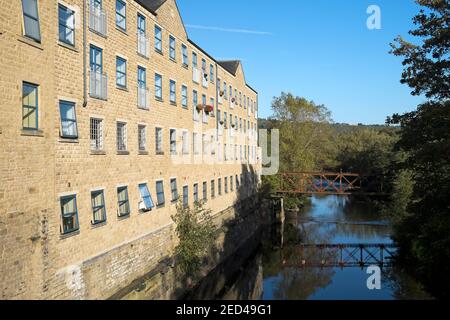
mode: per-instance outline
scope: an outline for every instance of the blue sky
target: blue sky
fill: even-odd
[[[408,38],[407,32],[413,27],[411,19],[418,11],[418,7],[413,0],[280,0],[276,1],[262,0],[230,0],[222,1],[200,0],[177,0],[178,4],[190,38],[196,42],[217,59],[239,59],[243,61],[247,82],[259,92],[260,117],[271,116],[270,102],[283,91],[307,98],[330,109],[335,122],[374,124],[382,124],[388,115],[413,110],[424,98],[410,96],[410,88],[399,83],[402,70],[401,59],[388,54],[390,42],[399,34]],[[366,26],[368,15],[365,10],[373,4],[381,8],[381,30],[369,30]]]

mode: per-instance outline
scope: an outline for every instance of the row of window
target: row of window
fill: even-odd
[[[64,43],[75,46],[75,11],[70,9],[60,3],[58,6],[58,24],[59,40]],[[24,34],[28,37],[40,42],[41,38],[39,24],[38,4],[36,0],[22,0],[24,26]],[[239,92],[239,99],[237,90],[234,90],[234,98],[232,86],[227,87],[227,83],[224,81],[222,90],[221,85],[221,80],[217,78],[217,89],[220,93],[221,98],[233,100],[237,104],[239,100],[239,105],[251,108],[254,112],[256,108],[256,103],[248,97]],[[119,88],[127,88],[127,71],[126,60],[117,56],[116,63],[116,83]],[[103,58],[102,49],[91,45],[91,72],[101,74],[103,73]],[[126,32],[126,3],[120,0],[116,0],[116,26]],[[160,26],[155,25],[155,50],[162,53],[162,30]],[[101,0],[91,0],[91,15],[98,16],[103,12],[103,5]],[[146,20],[143,15],[138,14],[137,25],[138,35],[146,35]],[[162,100],[162,77],[159,75],[155,75],[155,97]],[[176,38],[170,35],[169,40],[169,55],[171,59],[176,60]],[[138,84],[139,88],[146,88],[146,82],[145,69],[140,67],[138,70]],[[181,47],[183,65],[188,66],[189,62],[187,46],[183,44]],[[202,76],[208,78],[207,65],[206,60],[202,58]],[[214,72],[214,65],[210,63],[209,70],[209,79],[213,84],[215,79]],[[193,52],[192,57],[193,68],[197,70],[197,53]],[[170,102],[176,101],[174,96],[171,82]],[[146,46],[140,45],[138,40],[138,49],[146,50]],[[92,82],[100,84],[101,77],[93,77],[97,80]],[[95,30],[95,19],[91,19]],[[99,90],[94,89],[92,93],[96,94]],[[100,98],[106,98],[99,94]],[[185,102],[183,106],[188,105]],[[229,96],[227,93],[229,88]]]
[[[244,160],[255,159],[256,155],[256,146],[250,146],[224,143],[223,148],[224,160]],[[215,135],[208,136],[202,133],[202,139],[200,144],[200,133],[193,131],[192,138],[192,148],[194,155],[200,155],[200,145],[204,155],[215,155],[216,153],[214,141]],[[91,149],[94,151],[103,151],[104,147],[103,140],[103,119],[97,118],[90,118],[90,133]],[[116,125],[116,130],[117,152],[127,152],[128,146],[127,123],[118,121]],[[144,153],[148,152],[147,141],[147,126],[143,124],[138,124],[137,136],[139,152]],[[171,155],[177,155],[179,151],[177,133],[177,129],[169,129],[169,149]],[[181,130],[181,154],[185,155],[190,154],[191,148],[189,134],[188,130]],[[155,127],[155,153],[159,155],[163,154],[163,129],[159,127]],[[71,119],[70,122],[61,124],[62,134],[77,134],[76,125]],[[72,111],[63,115],[64,112],[68,106],[74,107],[74,105],[66,102],[61,102],[60,106],[61,112],[61,121],[73,115]],[[218,143],[219,159],[222,160],[222,154],[221,143]]]
[[[79,226],[77,202],[76,194],[64,196],[60,198],[61,215],[61,233],[66,234],[74,232],[79,230]],[[210,181],[210,195],[211,199],[216,198],[216,185],[217,187],[217,196],[222,196],[222,186],[225,193],[237,191],[241,185],[249,183],[253,184],[257,184],[257,175],[248,173],[247,175],[238,175],[227,177],[217,179],[217,185],[214,179]],[[138,206],[139,212],[147,212],[157,208],[163,207],[166,203],[164,188],[164,180],[159,180],[155,182],[156,204],[154,202],[146,182],[138,185],[140,200]],[[92,221],[90,222],[94,225],[105,223],[107,219],[104,190],[96,190],[91,192]],[[128,217],[131,213],[128,186],[121,186],[116,189],[117,195],[117,213],[118,217]],[[176,178],[170,178],[170,191],[171,203],[176,203],[180,200]],[[189,186],[185,185],[182,189],[182,206],[189,206]],[[208,181],[202,182],[202,196],[201,200],[205,203],[208,199]],[[193,185],[193,202],[197,204],[200,200],[198,182]]]

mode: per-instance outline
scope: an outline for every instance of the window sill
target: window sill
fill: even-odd
[[[37,42],[37,41],[27,37],[23,35],[19,36],[18,37],[18,41],[24,43],[41,50],[45,50],[44,49],[41,43]]]
[[[172,102],[171,100],[170,104],[173,106],[177,106],[177,103],[176,102]]]
[[[60,40],[58,41],[58,45],[69,50],[73,51],[77,53],[79,53],[79,50],[74,46],[76,45],[72,45],[64,42]]]
[[[94,229],[102,227],[106,225],[107,223],[106,219],[105,221],[93,222],[91,220],[91,228]]]
[[[164,55],[162,50],[156,49],[154,51],[162,56]]]
[[[138,109],[146,111],[149,111],[149,107],[143,107],[137,106]]]
[[[127,213],[129,214],[118,215],[118,220],[121,221],[125,220],[129,218],[130,218],[131,213]]]
[[[107,99],[106,97],[104,98],[96,96],[94,96],[90,94],[89,95],[90,98],[102,101],[105,101],[106,103]]]
[[[36,129],[22,129],[21,131],[21,135],[24,136],[42,137],[44,137],[44,132],[42,130]]]
[[[161,203],[163,204],[157,204],[156,207],[157,209],[161,209],[165,207],[165,203]]]
[[[165,101],[161,98],[157,97],[155,97],[155,100],[162,103]]]
[[[182,65],[183,68],[188,69],[189,67],[189,65],[184,63]]]
[[[149,155],[149,152],[147,151],[140,151],[139,150],[138,155]]]
[[[125,30],[120,27],[116,25],[115,27],[116,29],[117,30],[123,34],[123,35],[128,36],[127,30],[125,28]]]
[[[177,60],[174,58],[171,57],[168,59],[174,63],[177,63]]]
[[[64,137],[60,137],[59,140],[60,143],[67,143],[74,144],[78,144],[79,142],[78,138],[72,138]]]
[[[166,154],[162,151],[158,151],[157,150],[156,155],[160,156],[164,156]]]
[[[102,150],[91,150],[90,153],[92,155],[106,155],[106,151]]]
[[[150,58],[149,56],[139,52],[140,51],[136,51],[137,55],[141,57],[142,58],[146,59],[147,60],[151,59]]]
[[[76,230],[65,233],[60,234],[60,240],[62,240],[70,238],[76,236],[80,234],[80,230],[78,229]]]
[[[116,85],[116,89],[127,92],[129,92],[128,87],[122,87],[118,85]]]
[[[107,39],[107,35],[106,34],[102,34],[101,32],[95,30],[90,27],[89,28],[89,29],[92,33],[104,38]]]
[[[128,151],[117,151],[117,155],[128,155],[131,153]]]

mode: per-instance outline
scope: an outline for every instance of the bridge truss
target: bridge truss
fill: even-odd
[[[381,267],[391,265],[394,256],[396,252],[396,247],[391,244],[301,244],[296,247],[294,253],[287,260],[283,260],[283,265],[290,267],[342,267],[364,267],[372,265],[377,265]]]

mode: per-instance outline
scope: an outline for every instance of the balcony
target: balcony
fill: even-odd
[[[149,90],[148,88],[143,86],[139,86],[138,89],[138,107],[142,109],[149,109]]]
[[[145,57],[149,57],[149,40],[145,33],[142,32],[138,32],[137,35],[137,52],[141,55]]]
[[[200,76],[200,73],[198,69],[194,67],[193,68],[193,82],[197,83],[198,85],[200,78],[199,80]]]
[[[89,28],[93,31],[101,35],[106,37],[107,33],[107,17],[106,13],[101,7],[96,5],[90,4],[89,13]]]
[[[208,88],[209,83],[207,74],[205,73],[203,73],[202,76],[202,85],[204,88]]]
[[[103,73],[97,71],[91,70],[90,73],[90,96],[94,98],[105,100],[107,99],[107,75]]]

